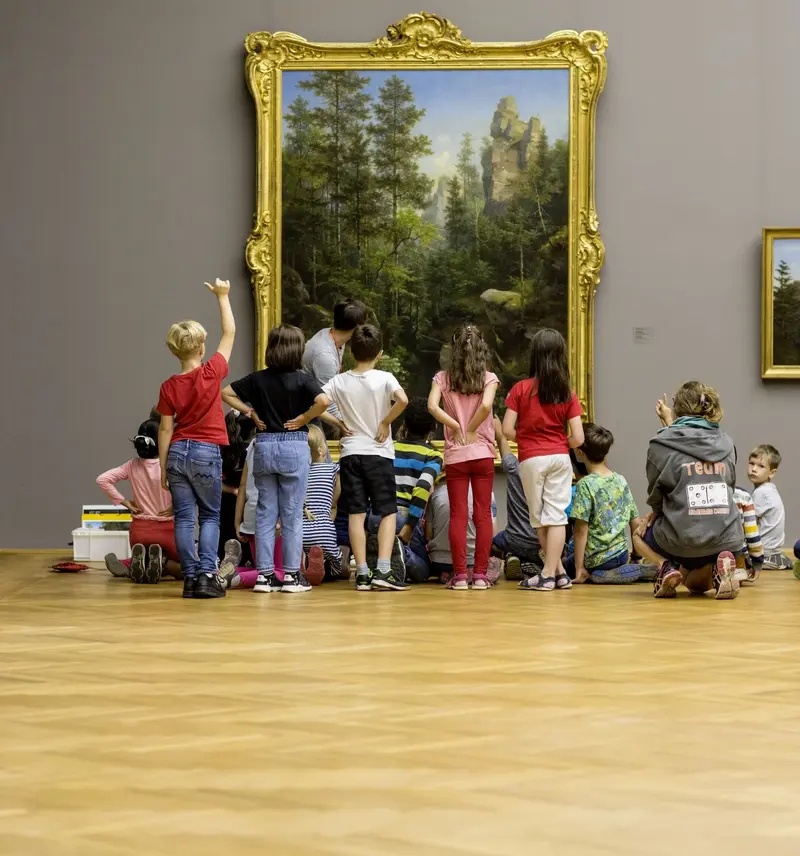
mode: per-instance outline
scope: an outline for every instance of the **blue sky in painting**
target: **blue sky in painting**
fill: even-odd
[[[433,155],[423,158],[420,163],[421,169],[432,177],[451,173],[464,132],[472,133],[478,149],[482,138],[488,135],[493,114],[500,98],[509,95],[515,96],[520,118],[524,121],[538,115],[551,141],[567,138],[569,125],[569,69],[486,69],[482,70],[432,70],[400,71],[400,77],[413,88],[417,105],[427,111],[417,127],[417,132],[427,135],[431,140]],[[314,94],[299,89],[298,82],[310,78],[311,72],[283,72],[283,110],[300,94],[313,105],[316,100]],[[371,79],[367,91],[377,100],[379,87],[394,72],[371,70],[363,73]],[[475,162],[480,169],[478,150]]]
[[[773,245],[773,260],[776,270],[778,265],[781,261],[785,261],[789,264],[794,280],[800,281],[800,239],[776,239]],[[773,280],[773,287],[776,285]]]

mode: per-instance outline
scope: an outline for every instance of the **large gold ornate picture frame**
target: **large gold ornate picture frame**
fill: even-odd
[[[764,228],[763,233],[762,266],[762,377],[766,379],[800,379],[800,228]]]
[[[558,326],[567,336],[574,387],[590,419],[593,413],[593,301],[604,257],[594,199],[595,108],[606,78],[605,33],[561,31],[539,41],[519,43],[472,43],[450,21],[424,12],[405,17],[374,43],[312,43],[293,33],[251,33],[246,40],[246,75],[257,113],[257,198],[254,225],[245,250],[255,299],[255,363],[263,368],[268,329],[288,318],[310,333],[327,325],[333,296],[326,289],[375,304],[393,370],[422,391],[442,356],[451,326],[480,313],[497,361],[502,364],[508,384],[526,373],[529,347],[525,337],[536,326]],[[330,169],[331,128],[347,130],[352,166],[346,188],[338,160]],[[494,94],[494,114],[484,112],[483,138],[460,121],[482,97]],[[403,173],[387,153],[392,109],[403,139],[398,151]],[[375,182],[358,184],[361,155]],[[330,125],[332,102],[341,113],[344,124]],[[341,81],[351,101],[329,94]],[[445,122],[449,114],[460,143],[454,145]],[[430,282],[444,289],[441,295],[429,295]],[[553,103],[556,91],[563,91],[563,107]],[[441,72],[455,72],[444,86]]]

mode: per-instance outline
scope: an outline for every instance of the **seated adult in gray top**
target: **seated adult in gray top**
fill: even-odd
[[[354,329],[365,322],[367,314],[366,306],[360,300],[338,302],[333,311],[333,326],[319,331],[306,342],[302,363],[303,369],[312,376],[321,387],[342,371],[342,364],[345,348],[352,336]],[[328,410],[335,416],[340,416],[333,404]]]

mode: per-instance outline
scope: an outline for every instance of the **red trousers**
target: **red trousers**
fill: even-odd
[[[160,545],[166,557],[180,563],[174,536],[174,524],[172,519],[165,519],[161,521],[149,520],[133,517],[129,534],[129,541],[132,548],[136,544],[143,544],[146,548],[155,544]]]
[[[474,573],[485,574],[488,567],[493,536],[491,501],[495,468],[494,459],[489,457],[446,465],[447,486],[450,509],[449,537],[454,573],[458,575],[467,574],[467,527],[469,519],[469,489],[472,488],[473,509],[472,514],[476,532],[474,563]]]

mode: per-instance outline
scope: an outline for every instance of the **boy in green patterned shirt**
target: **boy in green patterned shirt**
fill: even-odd
[[[630,527],[632,533],[639,527],[638,510],[627,482],[623,476],[608,469],[605,460],[615,439],[609,430],[592,423],[585,423],[584,428],[585,440],[583,445],[575,454],[586,466],[588,473],[578,484],[571,512],[574,523],[574,558],[575,584],[591,581],[593,572],[614,570],[628,564],[629,556],[626,529]]]

